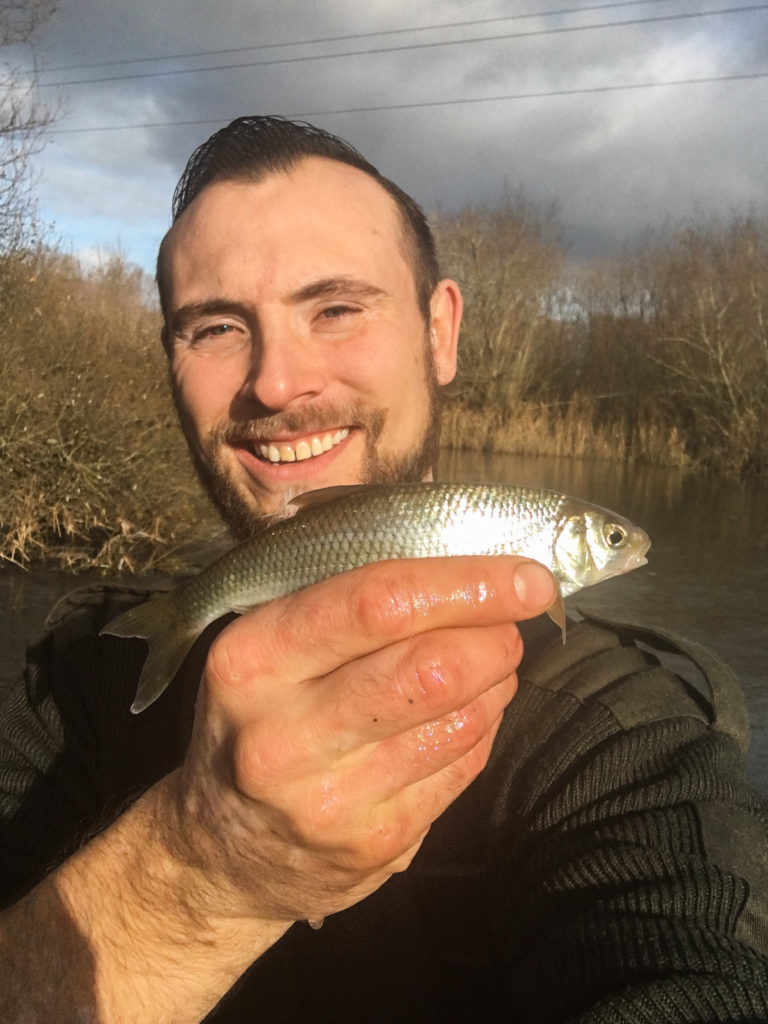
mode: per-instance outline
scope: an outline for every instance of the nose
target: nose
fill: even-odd
[[[285,331],[271,331],[254,340],[250,364],[239,395],[240,401],[249,406],[252,415],[254,403],[260,412],[276,412],[314,399],[323,390],[325,383],[325,372],[319,353],[304,340]]]

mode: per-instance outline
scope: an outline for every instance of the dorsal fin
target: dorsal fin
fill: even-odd
[[[384,485],[366,483],[364,484],[340,485],[326,487],[306,492],[291,499],[288,506],[293,506],[296,510],[309,508],[326,504],[337,499],[356,493],[370,492],[380,488]]]

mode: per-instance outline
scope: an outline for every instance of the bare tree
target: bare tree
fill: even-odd
[[[55,12],[56,0],[0,0],[0,47],[2,54],[0,65],[0,254],[17,250],[27,237],[34,220],[34,204],[29,169],[29,158],[41,148],[45,129],[56,117],[56,107],[40,99],[38,66],[36,60],[35,43],[40,30]]]
[[[441,261],[446,272],[460,280],[466,304],[459,368],[455,390],[466,404],[479,409],[491,405],[504,410],[528,396],[528,391],[536,378],[542,328],[546,327],[547,317],[561,267],[561,256],[558,244],[556,212],[553,208],[541,209],[519,196],[506,196],[496,208],[472,207],[435,218],[434,225]]]
[[[689,449],[705,464],[709,453],[716,453],[719,462],[732,469],[765,468],[768,458],[765,436],[765,413],[768,406],[768,223],[756,215],[721,223],[716,220],[684,229],[671,245],[651,256],[654,281],[652,289],[655,343],[651,356],[673,387],[678,415],[689,436]]]

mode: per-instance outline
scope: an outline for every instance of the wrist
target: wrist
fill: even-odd
[[[116,823],[71,858],[55,875],[57,892],[65,913],[89,950],[99,1020],[159,1021],[199,1021],[221,998],[245,969],[281,937],[291,923],[231,917],[208,911],[214,901],[202,867],[175,857],[166,838],[168,815],[173,813],[173,778],[145,793]]]

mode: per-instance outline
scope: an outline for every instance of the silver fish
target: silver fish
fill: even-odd
[[[620,516],[596,506],[552,491],[499,485],[428,483],[420,484],[342,486],[310,492],[293,501],[294,515],[272,522],[251,539],[225,554],[200,574],[171,591],[123,613],[101,631],[109,635],[147,638],[150,647],[131,711],[139,713],[161,695],[177,671],[195,639],[207,625],[230,611],[240,612],[354,567],[386,559],[463,555],[520,554],[539,561],[552,571],[564,595],[645,564],[650,541],[645,532]],[[565,620],[561,597],[549,614],[565,631]]]

